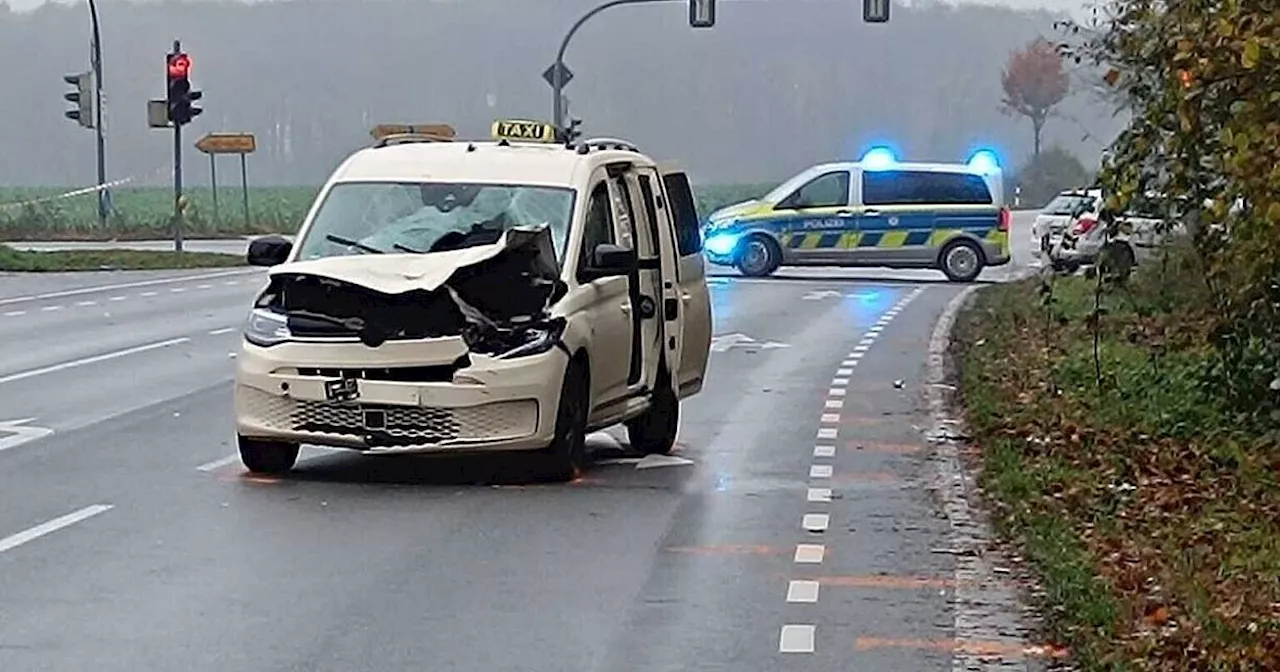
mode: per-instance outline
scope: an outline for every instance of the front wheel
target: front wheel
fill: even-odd
[[[743,240],[737,253],[735,265],[742,274],[749,277],[761,277],[770,275],[781,265],[782,257],[781,250],[776,242],[767,236],[754,233]]]
[[[559,481],[569,481],[578,476],[585,462],[585,442],[589,400],[589,378],[586,365],[578,360],[571,360],[565,372],[557,409],[553,441],[547,451],[551,464],[551,479]]]
[[[289,472],[295,464],[299,453],[300,445],[295,443],[250,439],[238,435],[238,448],[242,462],[249,471],[253,473],[278,475]]]
[[[971,282],[976,279],[983,269],[984,263],[982,250],[973,242],[968,240],[958,240],[947,245],[940,254],[940,268],[952,282]]]
[[[671,389],[669,376],[664,374],[659,376],[648,410],[642,415],[626,423],[630,445],[645,455],[657,454],[668,455],[672,452],[678,431],[680,402],[677,396]]]

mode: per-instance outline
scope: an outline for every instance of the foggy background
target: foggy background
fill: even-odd
[[[1041,35],[1056,39],[1052,21],[1081,12],[1079,3],[1013,2],[995,5],[896,2],[888,24],[863,24],[860,0],[720,0],[714,29],[689,29],[685,1],[615,8],[592,19],[576,36],[565,57],[575,76],[565,91],[586,135],[627,136],[654,158],[680,163],[701,183],[775,181],[817,162],[858,156],[871,143],[887,142],[905,159],[963,161],[975,147],[994,147],[1012,169],[1032,151],[1031,126],[1027,119],[1000,114],[1000,74],[1010,51]],[[164,56],[176,37],[193,59],[192,80],[205,112],[183,130],[188,180],[207,181],[207,160],[189,145],[210,130],[256,132],[260,150],[248,160],[254,185],[318,185],[347,153],[370,141],[368,130],[377,123],[451,123],[464,136],[485,137],[495,117],[551,118],[551,88],[540,78],[574,19],[601,0],[282,0],[250,3],[101,0],[99,7],[103,35],[109,180],[130,176],[147,185],[168,181],[173,134],[146,126],[146,100],[164,96]],[[85,185],[95,181],[93,132],[66,118],[63,75],[88,69],[90,28],[87,5],[11,0],[0,9],[0,185]],[[1060,144],[1091,167],[1124,122],[1080,90],[1069,96],[1045,127],[1045,147]]]

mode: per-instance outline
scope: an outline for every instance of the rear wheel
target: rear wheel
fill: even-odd
[[[752,234],[742,241],[734,264],[742,274],[749,277],[761,277],[770,275],[780,266],[782,255],[781,250],[776,242],[767,236],[759,234]]]
[[[670,377],[664,370],[659,374],[649,408],[644,414],[626,423],[628,437],[632,447],[646,455],[657,454],[666,455],[670,454],[675,444],[679,421],[679,400],[676,394],[672,391]]]
[[[296,463],[300,448],[299,444],[293,443],[252,439],[238,436],[238,447],[240,456],[243,463],[250,472],[266,474],[281,474],[289,472]]]
[[[942,251],[939,257],[941,269],[951,282],[971,282],[976,279],[983,269],[984,263],[983,254],[978,245],[971,241],[962,239],[948,244]]]
[[[586,365],[580,359],[572,359],[566,370],[558,403],[553,441],[547,450],[551,465],[551,479],[559,481],[570,481],[579,474],[585,461],[585,441],[589,400],[589,377]]]

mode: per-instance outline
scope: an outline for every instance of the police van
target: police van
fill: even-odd
[[[877,147],[868,151],[859,161],[821,164],[797,174],[761,198],[728,206],[711,214],[704,228],[706,257],[713,264],[736,267],[743,275],[755,277],[772,275],[781,265],[939,269],[953,282],[973,282],[985,267],[1008,264],[1011,258],[1009,243],[1011,212],[1004,204],[1002,172],[993,152],[981,149],[965,164],[898,162],[888,148]]]
[[[459,141],[451,129],[389,133],[342,162],[318,194],[294,241],[277,236],[254,239],[249,248],[249,263],[270,267],[269,280],[250,310],[236,367],[234,402],[240,456],[251,472],[279,473],[292,469],[302,443],[353,449],[367,454],[542,451],[558,477],[569,478],[583,465],[585,433],[625,423],[633,449],[649,454],[670,452],[675,442],[681,400],[701,390],[710,352],[711,312],[696,209],[686,175],[665,170],[627,141],[604,139],[565,143],[556,127],[525,119],[495,122],[490,141]]]

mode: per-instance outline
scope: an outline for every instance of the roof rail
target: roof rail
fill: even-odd
[[[591,138],[583,141],[583,144],[591,148],[600,149],[610,149],[636,152],[640,151],[636,145],[629,141],[624,139],[603,137]]]
[[[453,139],[442,135],[423,133],[396,133],[386,135],[380,138],[375,142],[374,146],[379,148],[392,145],[418,143],[443,142],[453,142]]]

